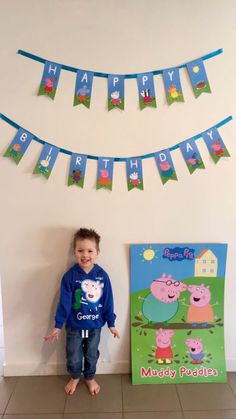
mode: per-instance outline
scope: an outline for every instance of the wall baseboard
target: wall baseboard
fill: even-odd
[[[65,364],[47,363],[49,364],[37,364],[39,365],[31,364],[11,364],[3,366],[3,376],[26,376],[61,375],[67,375],[66,366]],[[99,361],[97,367],[97,374],[121,374],[130,373],[130,365],[128,361],[119,362],[115,362]],[[236,359],[232,360],[226,360],[227,371],[230,372],[236,371]]]
[[[63,363],[59,364],[53,363],[49,363],[47,364],[5,364],[3,367],[3,375],[7,377],[8,376],[32,376],[55,375],[67,375],[66,365]],[[97,363],[97,374],[122,374],[130,372],[130,365],[128,361],[118,362],[110,362],[102,361]]]

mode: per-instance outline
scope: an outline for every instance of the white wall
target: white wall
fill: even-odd
[[[87,154],[114,156],[131,156],[144,154],[169,147],[210,127],[235,111],[235,70],[236,2],[232,0],[184,0],[180,1],[102,0],[8,0],[0,4],[0,111],[41,138],[60,147]],[[219,130],[232,156],[216,165],[212,162],[202,140],[197,141],[207,168],[190,176],[179,150],[172,153],[179,181],[162,186],[153,158],[143,161],[145,191],[127,191],[124,163],[115,163],[113,192],[95,190],[96,162],[89,159],[84,189],[66,186],[69,156],[60,154],[49,180],[32,174],[42,146],[34,141],[18,167],[8,159],[1,157],[0,172],[1,193],[0,244],[0,266],[2,285],[6,356],[5,375],[14,375],[55,373],[64,371],[64,339],[57,345],[45,345],[42,339],[52,325],[61,275],[67,268],[70,260],[69,245],[74,231],[81,226],[94,227],[102,236],[102,253],[98,262],[109,272],[113,283],[121,340],[117,343],[104,328],[99,372],[121,372],[129,370],[130,353],[129,324],[129,243],[196,242],[229,242],[225,302],[225,338],[228,369],[236,369],[236,336],[232,324],[235,317],[236,279],[235,253],[236,201],[234,187],[236,161],[235,144],[236,129],[234,120]],[[81,68],[112,73],[143,72],[178,65],[191,60],[222,47],[225,52],[205,63],[213,93],[194,98],[186,70],[181,70],[181,77],[186,103],[167,106],[161,77],[154,77],[159,108],[140,111],[138,106],[136,80],[126,81],[126,108],[124,112],[106,110],[107,79],[94,78],[91,109],[72,106],[75,80],[75,74],[63,70],[55,100],[36,96],[44,65],[16,54],[17,49],[23,49],[50,60]],[[2,121],[0,125],[1,150],[3,154],[17,130]]]

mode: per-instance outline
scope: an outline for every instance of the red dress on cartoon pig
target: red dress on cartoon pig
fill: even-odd
[[[165,348],[163,348],[157,347],[156,349],[155,356],[156,358],[161,359],[168,359],[173,358],[173,354],[172,350],[170,346],[169,346]]]

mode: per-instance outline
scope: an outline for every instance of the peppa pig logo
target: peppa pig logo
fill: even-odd
[[[165,248],[163,251],[163,256],[161,256],[165,259],[169,259],[171,261],[177,261],[190,260],[190,261],[194,260],[194,249],[191,249],[187,247],[182,247],[184,248],[178,247],[174,247],[176,248]]]

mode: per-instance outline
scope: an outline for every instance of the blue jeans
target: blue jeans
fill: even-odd
[[[73,329],[69,326],[66,327],[67,332],[66,345],[67,369],[72,378],[76,379],[80,377],[81,373],[83,372],[85,379],[89,380],[93,378],[96,372],[96,367],[97,361],[99,357],[99,353],[98,346],[99,346],[101,329],[97,329],[89,330],[87,338],[83,337],[84,331],[77,329]],[[84,367],[83,364],[83,358],[84,360]]]

